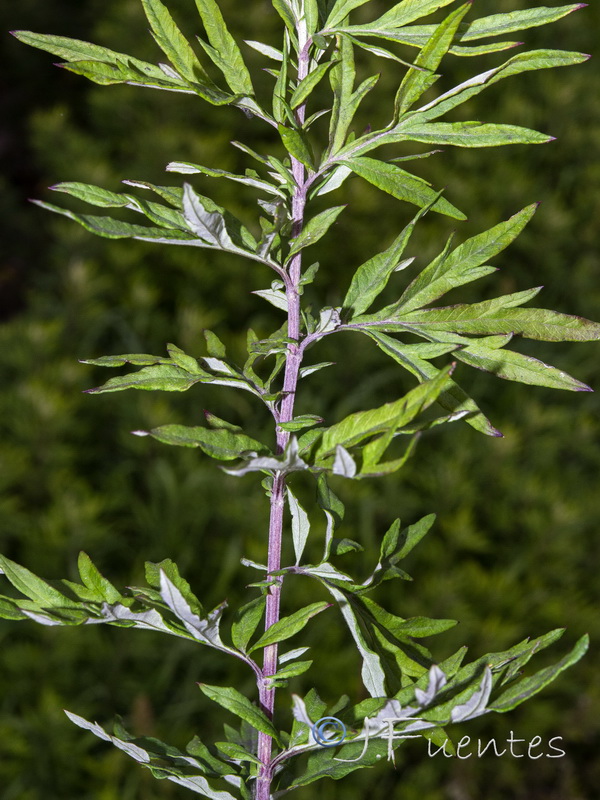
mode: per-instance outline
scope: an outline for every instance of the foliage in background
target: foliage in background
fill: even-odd
[[[5,425],[10,418],[11,429],[3,439],[3,460],[11,466],[5,473],[9,489],[3,510],[3,542],[10,542],[10,555],[46,574],[62,572],[66,542],[74,555],[80,548],[106,555],[106,562],[99,557],[105,571],[116,577],[119,562],[131,563],[142,542],[145,548],[151,543],[147,556],[155,560],[176,554],[183,570],[198,585],[206,585],[206,576],[214,574],[228,547],[231,557],[225,560],[230,573],[237,570],[235,563],[240,554],[225,533],[238,525],[251,498],[242,496],[242,483],[237,488],[241,495],[228,498],[229,523],[217,522],[209,508],[189,514],[190,503],[185,496],[193,498],[208,486],[213,497],[218,480],[213,482],[193,460],[174,458],[155,449],[147,477],[135,472],[141,453],[148,450],[129,440],[124,432],[143,423],[149,426],[173,417],[175,407],[183,420],[189,412],[183,397],[167,408],[162,401],[144,397],[137,409],[112,401],[92,410],[90,399],[77,397],[73,389],[89,385],[88,377],[73,361],[73,341],[78,341],[80,357],[90,356],[90,352],[129,350],[144,349],[159,351],[163,340],[175,338],[183,347],[193,349],[203,327],[214,327],[224,315],[228,299],[242,313],[255,314],[251,325],[265,330],[273,319],[268,312],[253,313],[254,303],[247,294],[255,285],[240,286],[239,278],[226,281],[226,298],[218,302],[210,271],[205,269],[196,296],[186,280],[185,297],[179,297],[160,256],[154,255],[149,247],[139,246],[139,256],[128,247],[112,246],[110,267],[104,261],[104,250],[61,223],[51,226],[60,243],[52,254],[45,251],[36,270],[36,291],[30,302],[30,311],[4,328],[2,346],[5,362],[6,380],[15,390],[5,393]],[[474,436],[462,451],[440,437],[421,444],[420,459],[428,459],[431,470],[409,469],[399,487],[388,487],[382,498],[371,486],[359,487],[356,508],[361,517],[354,537],[368,544],[387,522],[379,510],[395,502],[409,519],[426,506],[440,511],[441,538],[437,555],[433,543],[421,562],[437,576],[431,588],[420,581],[418,606],[426,605],[423,590],[430,595],[428,609],[443,608],[442,616],[449,616],[448,603],[453,603],[453,614],[464,620],[472,605],[476,610],[475,619],[486,601],[489,605],[489,625],[483,633],[471,624],[470,635],[474,650],[497,643],[499,634],[509,641],[564,621],[564,602],[578,603],[570,613],[575,634],[578,626],[592,631],[597,624],[592,613],[594,598],[593,523],[594,517],[592,501],[578,499],[577,493],[593,482],[597,461],[592,444],[597,433],[594,397],[577,398],[584,412],[573,414],[571,405],[540,392],[527,400],[509,388],[493,388],[494,397],[490,397],[489,382],[483,377],[472,390],[490,413],[494,403],[498,404],[495,420],[508,436],[506,440],[494,444],[501,456],[502,469],[495,462],[486,473],[484,453],[491,443],[478,444]],[[148,177],[158,181],[162,164],[170,158],[174,147],[167,134],[157,142],[150,100],[140,100],[139,111],[134,111],[133,93],[128,96],[128,114],[139,113],[148,132],[147,147],[157,168],[157,176],[148,176],[140,142],[128,148],[118,138],[110,145],[117,121],[111,109],[119,104],[112,97],[101,100],[102,90],[90,91],[86,114],[77,102],[66,129],[60,108],[37,116],[35,127],[39,151],[50,173],[40,184],[55,181],[57,176],[90,181],[107,185],[111,179],[116,189],[119,174],[126,172],[134,177]],[[579,203],[576,179],[565,193],[559,186],[547,213],[543,204],[540,214],[551,213],[558,233],[565,231],[561,246],[548,247],[547,273],[562,276],[555,292],[566,311],[574,307],[592,313],[597,290],[589,278],[584,278],[586,264],[594,266],[590,245],[593,241],[591,192],[585,192]],[[532,169],[512,151],[487,162],[491,185],[508,192],[501,201],[499,195],[470,198],[465,186],[466,202],[455,201],[461,207],[480,207],[489,219],[469,220],[475,233],[514,209],[527,192],[522,191],[523,182]],[[51,695],[44,700],[61,731],[55,745],[59,749],[64,727],[60,713],[55,711],[74,694],[68,684],[75,680],[87,690],[92,709],[101,697],[116,710],[123,708],[128,692],[122,686],[131,665],[113,664],[115,681],[113,697],[100,685],[108,667],[81,674],[80,663],[70,676],[65,673],[61,700],[55,704]],[[3,769],[14,771],[8,784],[15,797],[39,796],[42,786],[56,787],[57,797],[82,794],[72,783],[77,776],[51,775],[51,766],[23,769],[21,759],[32,758],[22,750],[2,759]],[[230,151],[220,136],[209,136],[209,119],[198,119],[197,129],[206,132],[197,151],[192,151],[194,144],[177,135],[178,116],[174,112],[166,128],[185,153],[186,160],[208,160],[206,153],[214,149],[214,163],[225,166]],[[538,107],[539,84],[535,84],[536,98],[533,102],[513,94],[502,99],[511,112],[497,115],[556,132],[562,118],[546,124],[526,119]],[[582,125],[569,125],[567,116],[560,144],[566,148],[571,136],[574,148],[585,130],[585,161],[591,165],[587,176],[594,186],[592,147],[598,143],[597,128],[585,116]],[[504,278],[508,292],[532,285],[520,276],[532,266],[540,263],[526,245],[516,244],[510,251],[516,262]],[[40,684],[62,671],[67,653],[81,661],[81,653],[52,632],[45,632],[52,643],[50,663],[41,664]],[[596,725],[593,707],[580,702],[567,726],[572,740],[588,738]],[[200,528],[210,531],[214,544],[214,560],[193,567],[194,553],[189,533]],[[119,772],[121,761],[102,752],[102,758],[90,761],[90,771],[113,772],[115,789],[123,796],[136,796],[136,787],[125,787]],[[366,218],[380,218],[384,210],[380,194],[363,190],[364,183],[353,198]],[[88,114],[105,132],[105,155],[92,151],[82,164],[81,153],[85,151]],[[344,403],[331,411],[334,419],[361,405],[369,406],[369,398],[352,394],[353,376],[338,368],[339,381],[350,388]],[[105,22],[105,30],[113,28],[103,41],[122,50],[133,49],[125,43],[116,45],[117,37],[129,35],[119,18],[124,4],[112,10],[113,22]],[[169,727],[163,716],[164,707],[179,708],[197,701],[194,694],[173,706],[164,699],[170,688],[165,679],[150,704],[161,709],[161,726]],[[574,268],[574,280],[564,285],[564,263],[576,259],[570,250],[575,228],[583,251],[579,268]],[[580,367],[567,365],[566,355],[561,365],[593,383],[592,355],[575,354]],[[321,693],[334,692],[337,682],[335,675],[345,658],[340,652],[337,665],[331,664],[331,674],[319,676]],[[517,405],[532,431],[526,434],[521,421],[502,425],[503,408]],[[328,269],[344,268],[344,251],[339,250],[352,231],[349,227],[329,259]],[[576,781],[586,780],[584,769],[579,772],[585,777],[573,778],[563,775],[563,796],[577,796]],[[376,396],[392,377],[381,361],[382,369],[371,384]],[[527,158],[551,175],[552,155],[528,154]],[[575,93],[574,85],[583,95],[590,79],[588,75],[578,80],[570,75],[565,84]],[[548,473],[542,471],[550,462],[564,467],[552,489]],[[19,695],[12,689],[3,693],[4,704],[13,704],[17,723]],[[530,725],[533,733],[540,733],[546,707],[545,702]],[[572,101],[574,112],[592,116],[594,104]],[[176,252],[176,267],[189,276],[194,266]],[[99,634],[93,645],[105,654],[109,664],[112,650]],[[31,659],[34,633],[27,633],[21,653]],[[470,164],[467,154],[452,155],[457,172]],[[173,655],[174,668],[190,670],[187,652],[179,660]],[[356,347],[357,375],[367,360],[366,352]],[[237,138],[242,134],[227,130],[224,113],[216,126],[225,128],[226,139]],[[15,735],[3,737],[6,745],[18,750],[19,740]],[[264,529],[259,502],[255,510],[256,530]],[[408,616],[412,600],[409,592],[403,591],[402,602]],[[564,685],[556,708],[564,708],[564,697],[573,690]],[[13,654],[15,680],[25,669]],[[548,710],[545,724],[556,725],[556,711]],[[570,434],[562,440],[555,438],[560,420],[564,430]],[[438,186],[451,181],[447,164],[445,175],[436,179]],[[137,709],[139,725],[155,725]],[[191,111],[182,105],[179,120],[186,123]],[[230,335],[232,347],[238,347],[239,332],[234,329]],[[530,610],[528,627],[523,624],[523,602]],[[229,580],[224,576],[212,599],[220,600],[220,590]],[[18,723],[31,735],[32,725],[26,717]],[[435,792],[436,781],[422,775],[421,780]],[[233,275],[225,260],[218,277]],[[237,193],[221,202],[235,209]],[[34,361],[41,366],[24,378],[23,373]],[[45,28],[19,20],[10,26]],[[138,657],[141,645],[139,637],[129,658]],[[96,324],[90,329],[82,327],[82,320],[94,319]],[[123,575],[123,582],[139,582],[139,576]],[[72,258],[73,242],[81,256],[77,264]],[[416,791],[411,772],[410,787],[403,784],[403,791]],[[443,567],[449,558],[455,566],[450,574]],[[365,243],[365,257],[373,250],[373,240]],[[122,488],[133,487],[134,504]],[[94,455],[85,452],[87,443],[94,441]],[[242,30],[247,20],[241,19],[231,26]],[[552,94],[553,81],[546,78],[546,92]],[[536,187],[531,200],[547,194]],[[522,537],[531,540],[530,550],[523,549]],[[517,470],[526,477],[516,482],[512,473]],[[522,781],[518,773],[512,776],[514,788]],[[181,686],[199,676],[189,675],[180,681]],[[575,219],[577,207],[582,209],[580,217],[588,226]],[[492,198],[502,213],[489,209]],[[116,153],[122,161],[111,172]],[[593,700],[592,679],[585,682],[591,688],[587,696]],[[106,526],[115,534],[109,538],[102,533]],[[327,392],[325,380],[315,391]],[[585,664],[578,668],[584,674],[592,668]],[[105,785],[105,774],[98,777],[98,786]],[[244,407],[230,411],[243,417]],[[579,23],[575,16],[568,23],[575,28]],[[73,165],[76,161],[82,172],[74,174]],[[117,299],[125,287],[127,300]],[[437,460],[440,451],[447,454],[443,462]],[[535,281],[550,283],[545,274]],[[337,791],[334,783],[321,790]],[[424,491],[432,492],[430,501],[422,496]],[[580,48],[583,36],[573,36]],[[114,284],[114,274],[120,276],[120,286]],[[139,157],[138,176],[132,172]],[[365,240],[376,235],[365,230]],[[347,254],[356,246],[354,236]],[[46,752],[49,765],[56,761]],[[248,553],[251,534],[243,551]],[[507,573],[506,563],[510,562],[513,571]],[[342,280],[332,277],[332,287]],[[152,686],[152,674],[144,685]],[[2,634],[14,638],[13,630]],[[575,781],[575,789],[568,788],[571,780]],[[164,147],[164,158],[156,151]],[[173,317],[178,335],[173,334]],[[192,574],[185,568],[188,559]],[[557,595],[557,585],[561,587],[562,595]],[[257,32],[247,38],[260,38]],[[532,769],[541,772],[537,762]],[[484,770],[484,765],[469,768]],[[137,54],[141,43],[135,41]],[[509,169],[513,179],[506,180]],[[232,172],[240,168],[232,163]],[[339,224],[344,232],[343,216]],[[155,643],[148,643],[151,653]],[[164,663],[156,656],[154,663]]]

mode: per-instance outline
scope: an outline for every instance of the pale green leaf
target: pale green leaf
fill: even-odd
[[[461,32],[460,41],[465,42],[484,37],[504,35],[554,22],[573,12],[582,8],[583,4],[579,3],[570,5],[550,8],[542,6],[541,7],[519,10],[494,15],[477,19],[465,26],[465,30]]]
[[[397,318],[413,328],[482,335],[499,334],[510,334],[521,335],[527,338],[545,341],[592,341],[600,339],[600,324],[586,319],[545,309],[533,308],[516,308],[512,306],[529,301],[531,296],[538,293],[539,288],[496,298],[478,303],[459,305],[442,308],[422,309],[401,315]]]
[[[277,187],[266,181],[252,176],[233,174],[223,170],[210,168],[195,163],[185,162],[170,162],[166,168],[167,171],[187,174],[203,174],[212,177],[218,178],[222,177],[232,181],[246,185],[266,192],[273,195],[284,197],[284,193]]]
[[[311,618],[330,607],[329,603],[321,601],[311,604],[276,622],[270,626],[254,645],[250,648],[249,652],[275,644],[288,639],[302,630]]]
[[[372,23],[373,27],[396,28],[401,27],[430,14],[455,1],[453,0],[401,0],[382,16]]]
[[[472,77],[439,96],[418,110],[412,117],[412,121],[417,123],[426,122],[442,115],[465,102],[501,80],[508,77],[529,71],[578,64],[588,57],[578,53],[556,50],[535,50],[517,54],[500,66]]]
[[[296,564],[299,564],[301,558],[307,541],[310,530],[310,523],[306,512],[288,486],[287,491],[288,506],[290,510],[291,518],[292,535],[295,557],[296,555]]]
[[[118,391],[128,389],[174,391],[185,391],[202,379],[200,376],[191,374],[182,368],[172,365],[162,365],[144,367],[136,373],[111,378],[104,385],[85,391],[91,394]]]
[[[35,200],[31,202],[40,207],[62,215],[79,223],[87,230],[102,237],[111,239],[132,238],[147,240],[162,240],[167,238],[182,244],[191,243],[195,240],[192,234],[173,228],[157,228],[133,224],[104,216],[80,214],[53,205],[45,202]]]
[[[340,160],[341,163],[372,184],[396,198],[412,203],[420,207],[424,207],[435,201],[432,207],[435,211],[460,220],[466,219],[465,215],[454,206],[435,192],[426,181],[407,172],[394,164],[367,157],[355,157],[348,160]]]
[[[278,49],[259,41],[251,40],[245,40],[245,44],[249,46],[264,55],[276,61],[281,62],[283,61],[283,55],[282,51]]]
[[[356,8],[364,6],[370,0],[337,0],[334,4],[326,20],[324,28],[326,29],[330,29],[335,27],[344,20],[349,13]]]
[[[343,309],[351,312],[352,316],[356,316],[364,312],[385,287],[391,275],[399,269],[409,265],[410,261],[401,263],[400,260],[417,223],[429,209],[428,205],[419,212],[397,237],[389,248],[370,259],[359,267],[353,277],[343,302]]]
[[[333,105],[330,122],[328,155],[334,154],[344,145],[356,108],[352,101],[355,76],[355,68],[353,48],[352,44],[347,38],[338,36],[336,40],[336,50],[339,57],[339,61],[330,72],[330,82],[333,93]]]

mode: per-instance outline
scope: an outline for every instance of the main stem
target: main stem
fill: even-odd
[[[286,286],[288,306],[288,345],[279,417],[279,422],[285,423],[292,420],[302,352],[300,346],[300,296],[299,292],[302,264],[302,254],[300,250],[290,261]],[[271,492],[268,555],[267,566],[269,575],[281,569],[281,553],[286,484],[286,476],[281,472],[276,472]],[[272,736],[259,731],[257,756],[261,763],[255,794],[256,800],[270,800],[271,794],[270,788],[273,775],[272,755]],[[307,191],[305,168],[301,162],[292,157],[292,169],[295,185],[292,201],[292,238],[299,235],[303,228]],[[262,680],[259,684],[259,700],[262,709],[269,719],[273,718],[275,702],[275,688],[269,688],[268,676],[277,672],[278,646],[274,644],[265,648],[262,672]],[[265,631],[279,620],[282,576],[274,576],[274,581],[269,588],[266,600]],[[308,42],[299,29],[298,83],[309,73]],[[277,426],[277,452],[283,453],[288,445],[290,433]],[[305,122],[305,108],[303,104],[297,111],[297,119],[300,126]]]

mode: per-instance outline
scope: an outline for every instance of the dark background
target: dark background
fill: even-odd
[[[267,505],[254,477],[228,478],[203,456],[130,436],[129,431],[168,422],[199,424],[203,407],[237,423],[247,418],[253,432],[266,431],[267,420],[249,395],[204,388],[181,395],[130,393],[93,397],[81,393],[109,376],[76,360],[114,352],[163,352],[167,340],[200,357],[205,327],[214,329],[241,358],[247,325],[266,335],[281,323],[277,311],[249,293],[272,280],[261,267],[188,249],[97,239],[75,225],[27,204],[28,196],[61,203],[46,187],[61,180],[80,180],[118,191],[121,178],[176,183],[163,169],[170,160],[189,160],[238,172],[251,165],[228,142],[237,138],[264,152],[278,147],[269,130],[234,109],[210,107],[192,98],[130,87],[99,87],[50,65],[57,59],[17,43],[7,32],[22,29],[73,36],[156,61],[158,56],[138,0],[24,0],[0,8],[2,59],[0,315],[0,550],[46,578],[76,577],[76,554],[83,548],[118,587],[142,582],[144,561],[173,557],[208,608],[227,597],[233,608],[251,597],[244,586],[256,577],[238,559],[264,560]],[[592,635],[591,653],[542,694],[507,716],[488,716],[455,731],[481,740],[562,736],[565,758],[429,759],[423,741],[398,752],[396,770],[386,764],[339,782],[323,781],[318,790],[327,798],[401,797],[405,800],[479,800],[483,799],[578,800],[596,796],[599,777],[598,609],[600,424],[598,395],[563,393],[511,384],[459,365],[457,375],[506,437],[493,441],[460,424],[425,435],[407,468],[386,480],[336,485],[348,508],[343,534],[363,543],[366,556],[347,556],[347,569],[367,573],[382,535],[396,515],[409,522],[435,510],[439,521],[406,566],[416,581],[386,584],[376,599],[398,614],[455,617],[462,624],[429,644],[440,661],[465,642],[474,658],[566,624],[565,638],[537,666],[557,660],[584,631]],[[250,678],[236,666],[178,640],[115,628],[69,630],[0,622],[0,799],[5,800],[148,800],[189,796],[185,790],[155,779],[119,752],[72,727],[62,712],[63,707],[104,724],[120,713],[133,733],[155,735],[181,746],[197,731],[207,743],[222,738],[223,715],[200,694],[195,682],[233,684],[252,694]],[[464,239],[539,199],[543,204],[528,229],[498,260],[499,273],[461,293],[461,299],[477,299],[545,284],[539,305],[600,319],[598,232],[600,197],[599,7],[597,3],[553,25],[525,32],[527,46],[580,50],[597,56],[583,66],[518,76],[476,98],[465,117],[531,126],[558,137],[553,144],[468,152],[450,149],[414,167],[469,215],[457,234]],[[353,270],[405,225],[412,210],[355,179],[332,202],[350,202],[320,254],[321,270],[314,288],[322,303],[339,305]],[[317,357],[339,362],[308,380],[299,412],[321,413],[328,421],[399,396],[412,382],[366,342],[332,336]],[[302,694],[313,684],[329,704],[343,692],[360,699],[359,662],[339,617],[322,615],[303,636],[314,645],[315,666],[289,688]],[[280,21],[267,1],[223,2],[225,16],[239,39],[259,39],[276,44]],[[592,344],[518,345],[600,389],[599,350]],[[399,79],[394,64],[367,58],[360,67],[385,73],[363,112],[362,124],[382,120]],[[429,216],[411,245],[420,265],[439,251],[455,222]],[[201,177],[195,185],[250,222],[253,193]],[[503,61],[502,54],[474,61],[447,58],[444,86]],[[192,0],[170,0],[169,6],[188,35],[200,30]],[[318,588],[289,584],[284,608],[321,598]],[[511,10],[525,4],[478,0],[477,14]],[[315,553],[320,547],[322,520],[314,514]],[[267,64],[246,47],[247,60],[256,70]],[[298,482],[297,492],[310,505],[309,484]],[[310,788],[298,791],[299,800],[313,796]],[[385,5],[372,2],[369,18]]]

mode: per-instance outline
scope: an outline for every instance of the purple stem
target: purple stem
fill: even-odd
[[[300,339],[300,298],[299,291],[302,263],[301,251],[290,260],[286,283],[286,291],[288,303],[288,337],[291,341],[288,346],[281,403],[278,419],[280,423],[292,421],[299,371],[303,354]],[[274,478],[271,494],[268,553],[267,567],[269,575],[280,569],[283,522],[285,504],[286,476],[279,471]],[[292,238],[299,235],[303,227],[306,201],[309,184],[303,164],[292,156],[292,169],[295,185],[292,201]],[[256,782],[255,800],[270,800],[271,793],[270,788],[273,775],[272,748],[272,736],[259,731],[257,756],[262,765]],[[260,707],[268,718],[272,720],[275,706],[275,688],[269,688],[267,677],[277,671],[278,647],[275,643],[265,648],[262,675],[262,680],[258,682]],[[266,600],[265,631],[280,619],[280,599],[283,576],[276,576],[275,581],[269,588]],[[300,50],[298,69],[298,82],[307,76],[309,67],[309,41]],[[290,433],[277,427],[277,453],[283,453],[288,445]],[[305,105],[297,109],[297,120],[301,126],[305,118]]]

